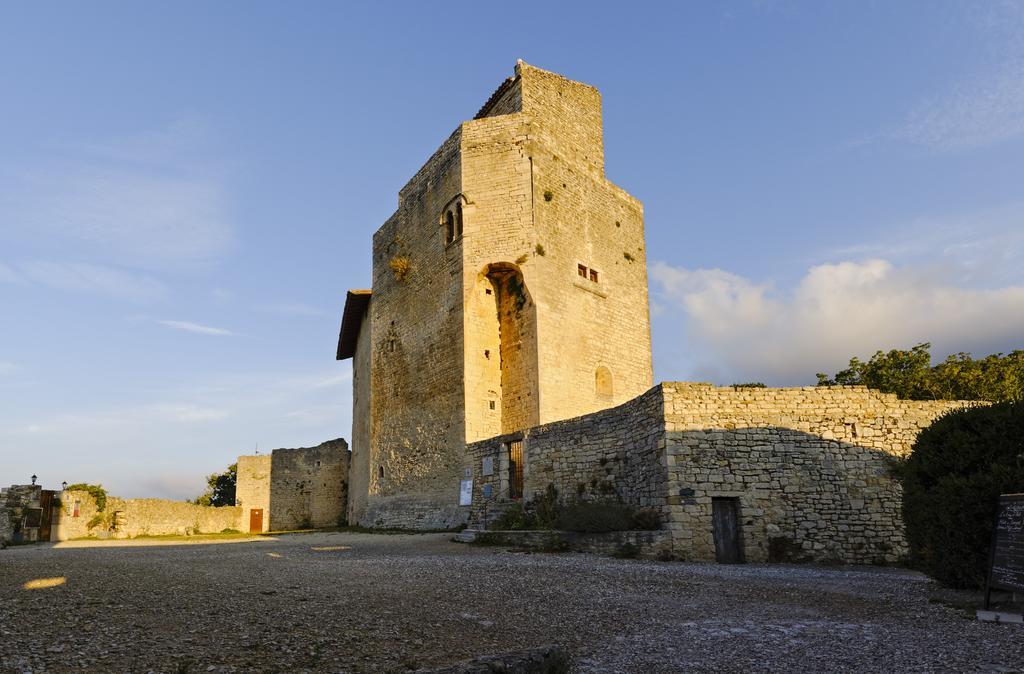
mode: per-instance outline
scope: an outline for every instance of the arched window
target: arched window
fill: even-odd
[[[445,213],[445,220],[446,244],[454,241],[456,237],[455,219],[452,212],[450,210]]]
[[[456,207],[456,238],[461,238],[463,234],[463,206],[461,201],[458,201]]]
[[[596,393],[599,397],[610,398],[613,396],[613,381],[611,372],[606,366],[599,366],[595,373],[595,385]]]

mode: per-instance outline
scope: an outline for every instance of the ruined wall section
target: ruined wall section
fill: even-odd
[[[349,454],[347,442],[339,438],[311,448],[275,449],[272,453],[271,468],[269,524],[272,531],[334,527],[344,525],[348,488]]]
[[[353,418],[352,439],[347,506],[347,521],[351,523],[362,522],[365,517],[370,476],[371,442],[370,438],[371,418],[371,380],[372,376],[371,359],[371,320],[367,314],[362,320],[352,363],[353,391]]]
[[[381,527],[446,528],[458,525],[465,517],[456,504],[465,437],[464,421],[461,240],[447,245],[442,211],[462,193],[460,152],[461,132],[456,131],[401,190],[398,210],[373,236],[373,296],[370,305],[371,332],[370,431],[369,483],[366,510],[358,524]]]
[[[853,563],[893,563],[907,551],[901,514],[901,487],[891,474],[891,458],[907,456],[920,431],[946,412],[972,404],[953,401],[908,401],[862,387],[767,389],[720,388],[705,384],[665,383],[664,390],[666,428],[665,453],[662,459],[668,474],[668,497],[662,509],[672,531],[676,552],[691,559],[713,559],[712,498],[738,498],[744,555],[748,561],[808,560]]]
[[[270,531],[270,502],[271,454],[251,455],[238,457],[236,477],[236,505],[241,507],[242,517],[239,528],[244,532],[249,532],[251,510],[256,509],[263,511],[262,522],[262,531]]]
[[[524,467],[524,497],[529,500],[545,493],[549,485],[556,487],[560,499],[566,502],[581,500],[615,500],[641,508],[660,507],[666,500],[666,473],[660,459],[664,446],[664,430],[662,390],[657,387],[625,404],[581,417],[543,425],[515,434],[488,439],[467,446],[467,461],[473,477],[473,506],[470,520],[472,526],[481,526],[500,512],[509,495],[508,442],[522,440]]]
[[[602,153],[600,167],[591,160],[601,147],[601,119],[600,96],[595,89],[528,66],[523,72],[524,114],[531,119],[529,152],[531,156],[536,239],[544,251],[543,278],[534,284],[534,298],[539,308],[541,422],[570,418],[621,404],[649,390],[653,385],[643,208],[640,202],[604,178]],[[597,387],[598,371],[603,367],[610,386]]]

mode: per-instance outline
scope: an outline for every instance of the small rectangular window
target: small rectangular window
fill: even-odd
[[[591,281],[597,283],[598,281],[598,273],[595,269],[590,269],[589,273],[589,277]]]
[[[584,278],[587,278],[587,268],[586,266],[582,264],[578,264],[578,275]]]

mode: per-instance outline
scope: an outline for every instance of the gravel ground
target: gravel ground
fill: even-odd
[[[317,533],[226,543],[101,543],[18,547],[0,551],[0,670],[18,672],[109,671],[169,672],[394,671],[445,665],[483,655],[553,644],[566,647],[578,672],[921,671],[1024,671],[1024,626],[979,623],[962,610],[933,600],[933,585],[919,574],[886,569],[759,565],[728,566],[621,560],[578,554],[530,554],[451,543],[447,535],[385,535]],[[64,584],[42,589],[23,589],[27,581],[64,576]]]

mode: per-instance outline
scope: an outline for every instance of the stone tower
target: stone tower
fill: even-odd
[[[338,359],[353,357],[354,396],[349,521],[369,526],[448,528],[465,521],[469,509],[458,505],[459,483],[466,467],[465,444],[608,408],[636,397],[653,386],[642,203],[605,179],[600,93],[594,88],[520,62],[471,121],[464,121],[400,191],[398,209],[373,236],[373,289],[348,292],[338,347]]]

